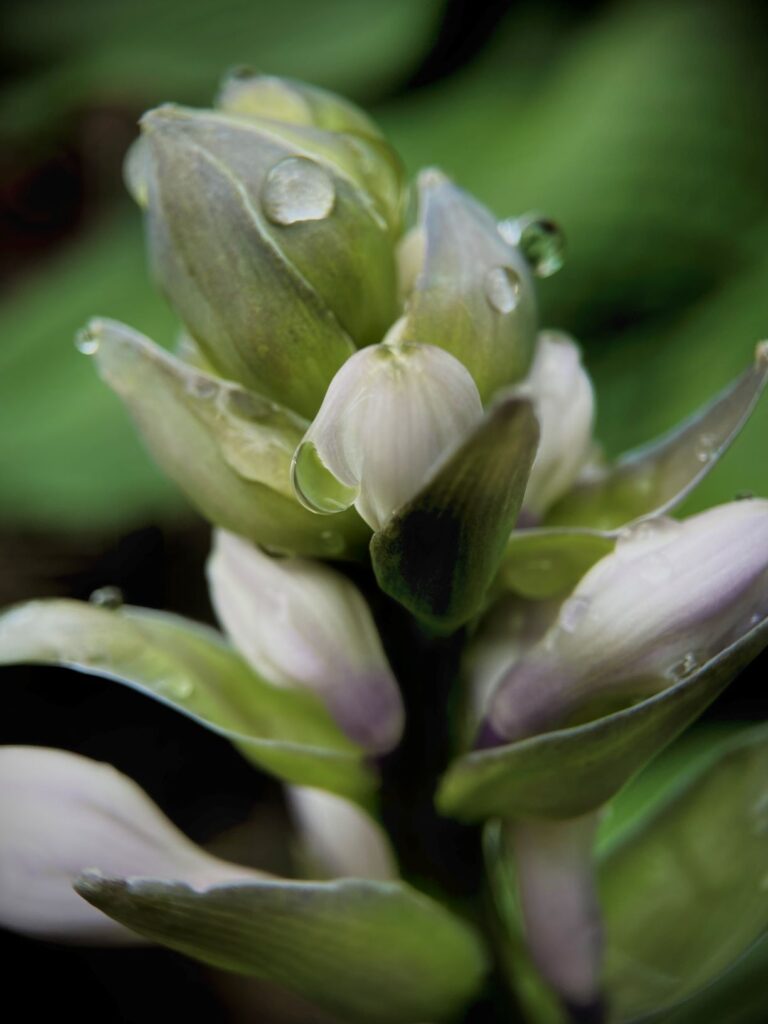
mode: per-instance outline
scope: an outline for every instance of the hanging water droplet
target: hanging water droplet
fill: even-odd
[[[588,597],[575,596],[565,602],[560,612],[559,620],[559,624],[564,631],[571,634],[575,632],[586,616],[589,610],[591,602]]]
[[[487,273],[485,281],[485,291],[488,302],[498,312],[505,315],[513,312],[518,305],[520,298],[520,279],[516,271],[510,267],[500,266],[492,269]]]
[[[711,460],[714,456],[717,443],[717,439],[716,435],[705,433],[698,438],[696,446],[696,457],[700,462],[705,463]]]
[[[84,355],[91,356],[95,355],[98,351],[100,343],[100,338],[95,329],[95,325],[90,325],[77,332],[75,339],[75,346],[78,351]]]
[[[684,679],[693,673],[699,664],[699,660],[697,656],[694,652],[687,652],[685,655],[671,666],[667,673],[668,677],[673,681],[678,682]]]
[[[107,585],[94,590],[89,597],[90,603],[96,606],[112,610],[118,609],[122,606],[124,598],[120,588],[112,585]]]
[[[562,268],[564,263],[565,241],[564,234],[556,222],[537,213],[530,213],[519,217],[500,222],[499,231],[505,241],[520,248],[535,275],[541,278],[550,277]]]
[[[262,188],[261,199],[267,217],[274,223],[285,226],[307,221],[323,220],[331,213],[335,200],[334,183],[329,173],[315,161],[301,157],[288,157],[271,169]]]
[[[299,501],[309,510],[321,514],[331,514],[343,511],[350,507],[358,497],[359,489],[347,486],[337,479],[323,463],[313,442],[304,440],[298,448],[294,456],[291,468],[291,477],[295,493]]]
[[[210,399],[216,395],[219,389],[217,382],[210,378],[202,375],[191,377],[187,383],[187,390],[189,394],[196,398],[204,400]]]

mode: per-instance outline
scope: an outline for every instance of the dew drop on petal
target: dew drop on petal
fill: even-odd
[[[170,700],[181,701],[189,699],[193,694],[195,690],[194,682],[186,676],[180,675],[176,676],[166,676],[156,682],[155,691],[157,694]]]
[[[108,585],[97,589],[92,592],[89,597],[90,603],[96,606],[112,610],[119,609],[123,603],[123,593],[119,587]]]
[[[325,530],[320,533],[320,538],[328,554],[332,556],[341,554],[345,547],[344,537],[336,531],[332,530]]]
[[[348,509],[358,497],[359,489],[345,485],[335,477],[322,461],[315,445],[310,441],[304,441],[299,446],[294,456],[291,469],[291,477],[296,497],[308,510],[321,514],[334,514]]]
[[[98,352],[100,341],[99,337],[92,327],[87,327],[77,332],[75,339],[75,348],[81,353],[88,356],[93,356]]]
[[[566,632],[571,634],[575,632],[586,616],[589,610],[591,602],[589,598],[580,596],[575,596],[565,602],[560,612],[559,619],[559,625]]]
[[[269,220],[276,224],[286,226],[301,222],[322,220],[329,216],[335,203],[335,190],[333,181],[329,173],[315,161],[301,157],[289,157],[274,166],[268,174],[262,189],[261,198],[264,211]]]
[[[681,681],[693,673],[699,665],[699,660],[697,656],[694,652],[688,652],[681,658],[671,666],[667,673],[668,678],[676,682]]]
[[[510,267],[500,266],[491,269],[486,275],[485,286],[486,297],[491,306],[498,312],[505,315],[511,313],[517,308],[520,298],[520,279],[516,271]]]

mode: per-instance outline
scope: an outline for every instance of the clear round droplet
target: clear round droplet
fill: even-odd
[[[518,306],[520,299],[521,282],[519,276],[515,270],[506,266],[492,268],[488,273],[485,282],[485,291],[489,304],[498,312],[505,315],[512,313]]]
[[[588,597],[575,596],[565,602],[560,612],[559,621],[560,627],[567,633],[575,633],[578,628],[585,618],[589,610],[591,602]]]
[[[95,355],[98,351],[100,343],[100,338],[91,327],[86,327],[77,333],[75,339],[75,346],[78,351],[84,355],[91,356]]]
[[[124,599],[123,594],[120,588],[112,585],[107,585],[94,590],[89,597],[90,603],[94,605],[112,610],[118,609],[122,606]]]
[[[697,656],[694,652],[687,652],[684,656],[672,665],[668,671],[667,675],[674,681],[680,681],[686,678],[694,672],[699,664],[699,660]]]
[[[322,461],[315,445],[310,441],[303,441],[294,455],[291,470],[291,476],[294,490],[298,499],[308,510],[321,514],[332,514],[341,512],[349,508],[357,498],[360,489],[345,485],[334,476]]]
[[[519,247],[535,275],[541,278],[550,277],[561,269],[564,263],[565,249],[565,238],[562,230],[556,222],[538,213],[530,213],[520,217],[502,221],[499,225],[499,232],[507,243]]]
[[[705,463],[711,460],[714,456],[717,443],[717,439],[716,435],[705,433],[698,438],[696,446],[696,457],[700,462]]]
[[[187,384],[187,389],[190,395],[197,398],[205,400],[212,398],[216,395],[219,389],[219,385],[215,381],[208,377],[200,375],[190,378]]]
[[[335,188],[330,174],[316,162],[302,157],[290,157],[283,160],[270,170],[262,189],[261,198],[264,211],[269,220],[281,226],[286,226],[301,222],[322,220],[329,216],[333,209],[335,201]]]

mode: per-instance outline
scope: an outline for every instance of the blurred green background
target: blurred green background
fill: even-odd
[[[124,194],[119,166],[141,110],[164,100],[206,105],[223,70],[240,63],[331,87],[364,104],[383,125],[411,171],[437,163],[502,216],[537,208],[561,222],[569,242],[567,267],[540,287],[545,323],[567,329],[583,343],[599,393],[599,432],[609,454],[640,443],[691,411],[749,362],[755,341],[768,333],[768,47],[764,6],[737,1],[617,0],[580,7],[564,2],[472,4],[448,0],[176,0],[31,0],[6,6],[1,28],[0,200],[2,220],[0,314],[0,556],[11,569],[0,586],[5,601],[40,589],[63,550],[76,560],[93,535],[118,537],[147,523],[174,523],[193,515],[145,456],[122,409],[71,345],[74,332],[93,313],[124,319],[162,342],[172,338],[175,321],[147,278],[139,214]],[[734,448],[692,500],[697,507],[747,489],[768,494],[767,402]]]

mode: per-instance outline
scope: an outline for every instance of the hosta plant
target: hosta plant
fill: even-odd
[[[655,773],[636,814],[620,814],[625,786],[687,728],[768,643],[768,500],[747,497],[680,520],[674,511],[737,436],[768,378],[768,345],[758,345],[753,365],[675,431],[609,462],[593,438],[594,393],[574,339],[539,324],[535,282],[560,268],[564,242],[557,225],[535,213],[502,221],[438,170],[424,170],[409,193],[399,160],[372,121],[341,98],[296,82],[242,73],[227,79],[211,111],[164,106],[148,113],[125,166],[128,186],[145,216],[151,271],[180,318],[179,340],[168,350],[120,322],[94,318],[76,344],[125,404],[154,458],[215,528],[207,578],[221,631],[165,613],[100,601],[41,600],[8,609],[0,618],[0,663],[54,663],[133,686],[228,739],[253,766],[282,780],[301,848],[296,877],[280,878],[216,858],[184,837],[133,783],[113,769],[61,751],[18,747],[0,750],[0,924],[34,935],[90,942],[157,942],[209,964],[277,983],[342,1021],[405,1024],[457,1020],[495,1004],[496,1019],[553,1022],[699,1019],[708,998],[726,1000],[735,962],[759,956],[768,924],[768,734],[759,728],[709,745]]]

